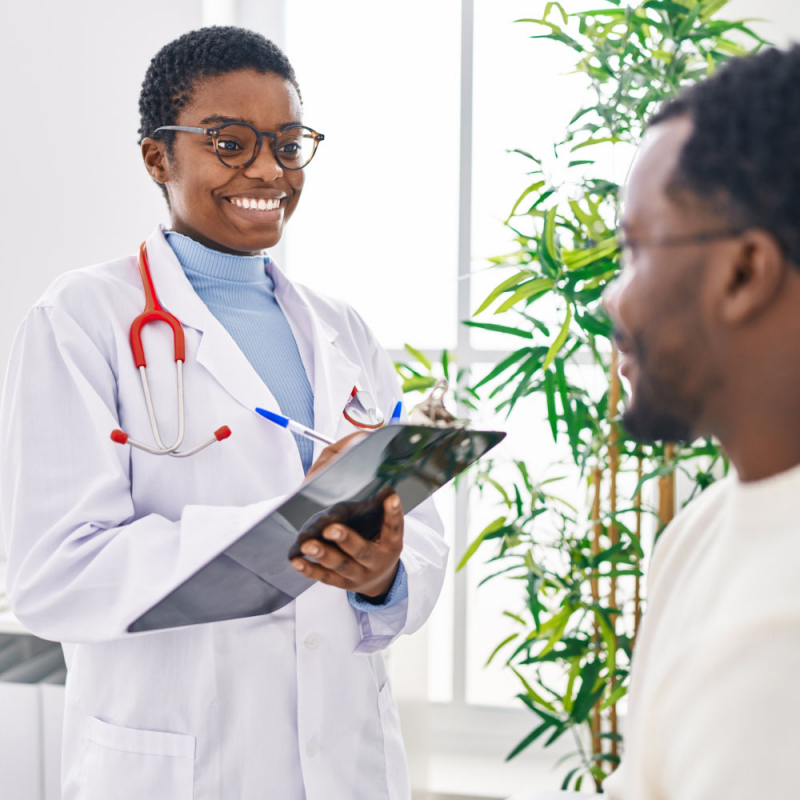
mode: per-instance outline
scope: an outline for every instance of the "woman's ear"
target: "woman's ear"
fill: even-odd
[[[166,152],[166,147],[164,142],[147,137],[142,141],[141,146],[142,157],[146,168],[152,179],[158,184],[163,185],[169,180],[169,163]]]
[[[766,310],[778,294],[786,275],[787,265],[780,246],[774,236],[766,231],[755,229],[747,231],[736,240],[738,245],[734,259],[725,266],[718,265],[722,271],[721,279],[720,315],[723,323],[734,326],[746,324]]]

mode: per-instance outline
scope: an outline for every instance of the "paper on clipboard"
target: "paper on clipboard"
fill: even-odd
[[[128,626],[128,632],[147,631],[272,613],[286,605],[314,583],[291,567],[288,554],[303,527],[313,518],[337,503],[365,501],[387,486],[393,488],[401,498],[406,514],[499,443],[505,436],[503,432],[448,429],[407,425],[395,425],[379,429],[362,440],[304,485],[273,512]]]

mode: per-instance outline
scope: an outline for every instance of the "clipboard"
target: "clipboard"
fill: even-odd
[[[334,506],[343,503],[363,503],[384,489],[393,489],[402,500],[404,512],[408,513],[497,445],[507,435],[502,432],[406,425],[391,425],[377,430],[360,441],[308,482],[276,509],[128,626],[131,633],[270,614],[288,604],[315,583],[296,571],[289,562],[289,554],[305,530]]]

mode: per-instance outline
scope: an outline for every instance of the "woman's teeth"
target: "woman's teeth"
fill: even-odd
[[[229,197],[228,201],[240,208],[260,210],[264,211],[277,209],[280,205],[282,199],[269,199],[259,198],[261,199],[242,197]]]

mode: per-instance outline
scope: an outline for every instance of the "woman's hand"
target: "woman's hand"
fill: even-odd
[[[308,482],[311,478],[327,466],[340,455],[352,447],[363,438],[369,435],[367,431],[357,431],[329,445],[323,450],[306,475],[304,483]]]
[[[383,600],[390,590],[396,577],[403,544],[404,519],[401,499],[391,490],[383,490],[383,523],[377,537],[369,541],[340,521],[327,525],[322,532],[323,538],[334,544],[329,544],[312,538],[303,543],[300,548],[303,554],[314,559],[318,563],[313,563],[299,556],[291,560],[292,565],[310,579],[361,594],[378,604]],[[337,443],[324,451],[336,447]]]

